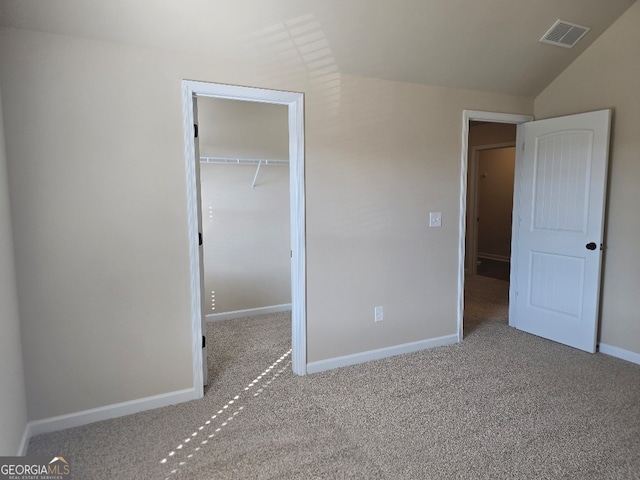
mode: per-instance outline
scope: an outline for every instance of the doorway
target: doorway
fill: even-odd
[[[283,105],[203,97],[197,99],[200,164],[200,178],[204,268],[204,311],[208,322],[270,313],[285,312],[291,309],[290,251],[288,119],[287,107]]]
[[[459,339],[463,336],[464,295],[465,220],[468,197],[466,186],[468,169],[469,127],[471,121],[496,121],[502,123],[517,123],[516,175],[513,209],[511,258],[515,261],[510,272],[508,295],[505,299],[508,310],[508,324],[522,331],[591,353],[597,352],[600,289],[603,250],[609,139],[612,110],[607,109],[544,119],[533,122],[522,116],[463,111],[463,150],[461,174],[461,199],[459,275]]]
[[[247,333],[248,323],[242,320],[251,317],[251,324],[261,324],[267,314],[281,325],[280,331],[290,323],[291,299],[289,191],[289,153],[288,110],[286,105],[203,97],[197,99],[197,113],[201,202],[203,265],[203,309],[206,325],[209,388],[225,369],[248,363],[250,357],[243,354],[252,346],[265,343],[271,324],[258,328],[253,339]],[[275,337],[273,347],[290,349],[292,342]],[[211,323],[233,319],[223,325]],[[240,331],[245,333],[240,339],[235,333]],[[266,337],[259,339],[259,332],[263,332]]]
[[[187,183],[188,230],[191,285],[191,320],[193,344],[193,366],[194,388],[199,396],[203,396],[206,360],[203,356],[205,340],[203,336],[204,308],[208,303],[203,302],[203,278],[200,217],[199,153],[197,153],[195,114],[197,97],[205,97],[252,102],[286,105],[288,110],[289,144],[290,235],[291,279],[292,357],[292,370],[299,375],[306,375],[306,267],[305,260],[304,165],[303,94],[185,80],[182,82],[185,152],[185,163]]]
[[[467,222],[468,226],[467,239],[468,273],[509,281],[512,221],[512,212],[514,188],[516,125],[480,122],[470,125],[470,141],[471,147]],[[509,142],[498,144],[491,143],[497,137],[501,139],[509,139]]]
[[[504,248],[505,238],[499,239],[497,253],[478,251],[479,209],[478,194],[481,189],[478,184],[484,172],[479,169],[480,159],[490,163],[492,158],[482,158],[482,152],[514,147],[516,138],[516,125],[533,120],[533,116],[496,113],[464,110],[463,115],[461,168],[461,203],[458,284],[458,340],[462,341],[464,334],[465,276],[478,274],[478,261],[499,262],[506,264],[504,253],[500,253]],[[498,265],[499,269],[504,277],[504,265]],[[501,214],[500,224],[505,224],[504,214]],[[511,229],[511,219],[506,219],[508,228]],[[512,178],[511,188],[515,184]]]

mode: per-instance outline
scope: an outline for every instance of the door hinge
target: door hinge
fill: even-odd
[[[194,124],[194,137],[197,138],[198,138],[198,124]]]
[[[200,232],[198,233],[199,237],[199,244],[200,246],[203,245],[203,234]]]
[[[202,338],[202,348],[204,349],[206,346],[206,336],[203,335]]]

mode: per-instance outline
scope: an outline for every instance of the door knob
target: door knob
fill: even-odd
[[[586,247],[589,250],[595,250],[597,247],[596,243],[592,242],[591,242],[587,244]]]

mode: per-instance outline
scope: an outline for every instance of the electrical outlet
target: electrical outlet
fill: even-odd
[[[442,223],[442,216],[441,212],[430,212],[429,225],[431,227],[441,227]]]
[[[383,321],[384,314],[382,306],[376,306],[374,310],[374,318],[375,322],[379,322]]]

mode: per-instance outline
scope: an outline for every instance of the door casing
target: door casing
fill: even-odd
[[[201,397],[203,393],[203,376],[202,337],[201,276],[199,247],[198,212],[200,206],[198,200],[198,190],[201,186],[197,183],[194,133],[194,120],[193,97],[206,97],[287,105],[289,118],[290,193],[291,256],[292,320],[292,371],[299,375],[306,375],[306,263],[304,163],[304,97],[302,93],[280,91],[188,80],[183,80],[182,85],[183,120],[187,198],[187,211],[189,247],[191,306],[191,325],[193,360],[193,379],[195,392]]]

